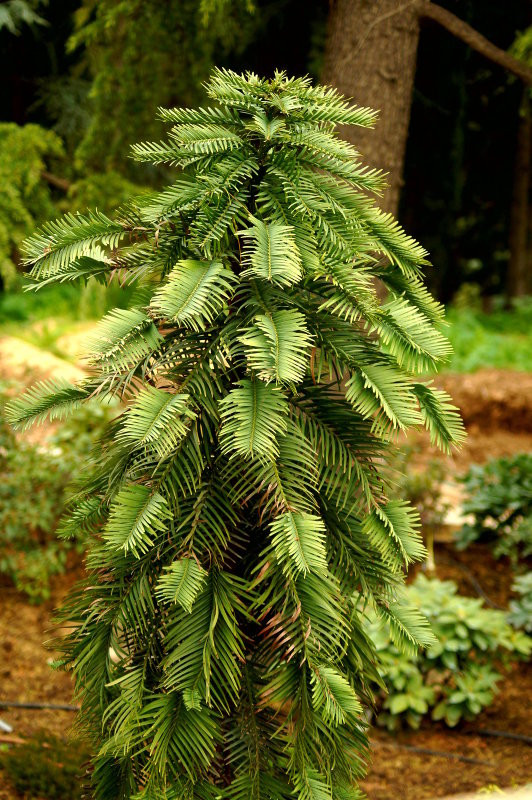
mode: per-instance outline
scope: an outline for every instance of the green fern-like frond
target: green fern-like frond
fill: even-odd
[[[284,396],[280,390],[257,379],[243,379],[237,388],[232,389],[220,404],[222,423],[220,434],[220,442],[223,452],[230,454],[234,453],[244,457],[274,457],[278,452],[277,436],[286,430],[286,423],[285,419],[288,409]]]
[[[193,557],[184,557],[170,564],[165,573],[159,580],[156,592],[159,598],[163,601],[177,603],[190,613],[195,600],[205,581],[206,572]],[[189,697],[189,703],[193,702],[195,698]]]
[[[314,709],[320,711],[325,722],[337,726],[343,724],[349,716],[359,717],[362,713],[362,706],[354,690],[344,675],[331,666],[321,666],[314,670],[312,677],[313,690],[312,699]]]
[[[207,124],[189,122],[184,125],[174,127],[172,131],[172,139],[182,151],[189,151],[195,154],[211,154],[229,151],[242,147],[243,141],[240,136],[222,125],[213,123]]]
[[[121,222],[114,222],[101,212],[95,212],[86,215],[76,214],[68,214],[61,220],[45,223],[40,232],[26,240],[23,250],[26,264],[32,264],[31,275],[34,279],[41,280],[59,273],[72,263],[83,257],[99,257],[103,247],[111,250],[119,244],[128,231]]]
[[[168,282],[157,291],[152,300],[151,307],[155,313],[198,331],[212,322],[221,311],[227,301],[234,286],[234,275],[218,261],[207,262],[190,260],[180,261],[169,275]]]
[[[451,346],[446,337],[432,326],[429,319],[424,316],[419,310],[402,299],[398,298],[387,303],[384,309],[386,313],[380,324],[380,337],[390,353],[396,358],[400,366],[411,372],[421,372],[434,369],[447,361],[451,353]]]
[[[39,277],[35,283],[29,280],[25,287],[28,291],[30,290],[37,291],[48,285],[55,283],[60,283],[71,282],[79,280],[85,281],[91,278],[98,280],[104,280],[109,278],[114,265],[112,260],[98,245],[90,248],[91,255],[82,256],[75,260],[71,261],[56,269],[47,277]]]
[[[429,648],[437,641],[427,620],[418,609],[408,605],[405,599],[401,599],[390,604],[378,606],[377,611],[389,628],[392,640],[397,647],[414,656],[420,647]]]
[[[84,498],[75,503],[71,504],[68,516],[64,517],[56,534],[61,538],[67,539],[78,537],[80,533],[91,533],[99,529],[105,517],[105,510],[99,497],[92,497]]]
[[[136,308],[131,309],[115,309],[102,319],[88,339],[87,347],[90,358],[105,370],[122,369],[127,368],[155,353],[162,342],[162,338],[152,320],[143,310]]]
[[[323,572],[327,570],[327,561],[325,545],[325,526],[321,518],[305,513],[288,511],[276,518],[271,525],[271,532],[272,542],[278,562],[283,565],[288,574],[305,573],[312,571]]]
[[[188,406],[189,399],[188,395],[172,394],[153,387],[147,387],[138,394],[133,405],[128,410],[121,430],[117,438],[130,447],[151,446],[160,457],[167,455],[174,449],[187,431],[190,420],[194,419],[195,415]]]
[[[111,507],[110,515],[103,534],[105,540],[110,548],[131,552],[137,557],[144,553],[148,552],[157,535],[165,530],[165,524],[168,514],[167,506],[162,496],[151,491],[149,487],[141,485],[129,485],[119,491]]]
[[[243,642],[235,611],[240,609],[240,601],[235,590],[234,579],[221,571],[213,571],[196,594],[190,610],[177,611],[171,619],[167,634],[168,654],[163,664],[165,687],[172,691],[196,690],[205,704],[220,709],[227,709],[235,700],[239,693]]]
[[[365,418],[374,417],[374,429],[380,434],[384,434],[389,427],[403,430],[421,423],[421,417],[417,407],[415,396],[408,381],[400,371],[387,365],[365,365],[355,372],[346,384],[346,398]]]
[[[441,449],[447,453],[451,453],[451,446],[459,447],[464,441],[466,436],[464,426],[458,410],[452,403],[448,394],[442,390],[435,389],[424,384],[414,384],[413,390],[418,399],[423,423],[429,432],[432,444],[436,444]]]
[[[175,692],[155,696],[143,709],[139,721],[139,731],[136,738],[137,750],[144,748],[146,737],[150,744],[151,753],[154,763],[160,772],[164,772],[164,767],[170,757],[192,781],[198,772],[204,772],[213,761],[216,743],[219,738],[217,724],[208,710],[199,711],[186,708],[181,695]]]
[[[131,150],[134,158],[141,162],[148,162],[155,165],[166,164],[173,166],[179,165],[183,162],[183,158],[177,145],[172,142],[144,142],[133,145]]]
[[[247,359],[250,370],[266,381],[273,380],[280,383],[298,383],[303,379],[308,369],[311,338],[305,324],[305,318],[299,312],[291,310],[281,310],[265,315],[259,315],[254,318],[252,327],[240,338],[245,346]]]
[[[213,106],[205,108],[158,108],[158,115],[163,121],[181,125],[184,124],[229,124],[236,121],[232,114],[227,110],[223,108]]]
[[[247,276],[253,276],[282,286],[296,283],[302,278],[302,266],[301,255],[296,244],[294,233],[292,227],[276,223],[266,223],[257,219],[253,219],[253,226],[239,233],[245,241],[243,253],[243,262],[246,268],[243,274]]]
[[[35,424],[41,423],[48,419],[61,419],[73,412],[77,407],[90,397],[90,389],[82,384],[75,385],[63,380],[49,380],[40,382],[29,388],[19,397],[11,401],[6,408],[6,415],[8,420],[16,429],[24,430]]]
[[[372,544],[376,547],[395,570],[399,569],[403,563],[407,565],[424,557],[425,549],[421,537],[417,531],[419,527],[419,516],[417,510],[402,501],[393,501],[375,509],[364,519],[363,530]]]

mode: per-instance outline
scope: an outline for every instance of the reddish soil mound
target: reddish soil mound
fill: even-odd
[[[438,377],[436,383],[450,393],[454,402],[460,409],[467,427],[478,426],[482,431],[494,430],[518,433],[523,432],[532,432],[532,373],[528,373],[505,370],[484,369],[472,374],[446,374]]]

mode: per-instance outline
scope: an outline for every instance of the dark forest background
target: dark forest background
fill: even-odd
[[[43,154],[46,190],[59,210],[80,209],[94,198],[111,206],[139,187],[161,184],[167,178],[163,171],[140,169],[127,157],[130,143],[163,135],[155,116],[157,105],[193,104],[202,100],[202,83],[213,64],[270,75],[276,68],[321,79],[334,5],[324,0],[278,0],[193,2],[189,0],[100,2],[93,0],[52,2],[45,4],[10,2],[2,4],[0,107],[3,121],[23,126],[33,123],[58,134],[63,146]],[[523,81],[429,18],[421,20],[399,210],[400,221],[430,252],[434,267],[426,274],[432,290],[447,303],[465,282],[477,285],[483,298],[529,293],[530,285],[513,286],[511,274],[512,204],[516,202],[516,178],[522,177],[522,168],[516,168],[516,145],[523,120]],[[515,45],[532,20],[529,0],[443,0],[439,5],[462,19],[504,52]],[[342,84],[343,72],[358,70],[364,81],[364,58],[336,66],[337,84]],[[368,11],[363,0],[349,3],[354,27]],[[401,3],[394,2],[396,21],[401,22]],[[39,223],[41,212],[32,212],[32,219]],[[382,4],[373,3],[375,15]],[[17,265],[17,252],[9,256]],[[401,83],[400,73],[392,79]]]

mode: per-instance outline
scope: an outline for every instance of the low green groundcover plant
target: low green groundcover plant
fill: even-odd
[[[83,412],[48,439],[45,445],[37,446],[22,441],[14,435],[2,416],[6,388],[0,384],[0,574],[11,580],[16,588],[26,593],[32,602],[39,602],[50,597],[50,578],[65,571],[69,551],[75,547],[80,553],[84,546],[83,531],[78,530],[68,539],[61,539],[56,536],[60,517],[64,509],[68,495],[68,487],[73,475],[79,468],[80,459],[87,458],[95,438],[109,418],[109,413],[100,406],[86,407]]]
[[[517,576],[512,586],[512,590],[519,598],[510,601],[509,608],[508,620],[514,627],[523,629],[532,634],[532,571],[528,571],[522,575]]]
[[[442,581],[419,574],[406,591],[409,602],[419,608],[429,621],[437,641],[425,651],[409,657],[395,645],[386,627],[374,620],[368,625],[368,632],[377,649],[381,662],[381,672],[387,692],[383,697],[379,719],[390,729],[396,729],[403,721],[416,729],[424,717],[429,716],[434,720],[443,720],[450,726],[454,726],[463,719],[470,720],[491,704],[505,665],[511,659],[528,657],[532,651],[532,639],[521,632],[514,630],[508,622],[504,611],[485,608],[481,599],[458,595],[456,584],[451,581]]]
[[[494,459],[483,465],[473,465],[462,480],[466,495],[463,505],[464,514],[473,516],[473,521],[463,526],[456,536],[456,544],[461,550],[477,540],[491,543],[495,557],[508,556],[515,565],[532,554],[532,453],[522,453],[512,457]]]
[[[14,789],[27,800],[82,800],[83,775],[86,770],[90,754],[87,744],[80,740],[72,739],[66,741],[46,732],[39,732],[22,744],[0,753],[0,779],[5,775]]]
[[[464,428],[447,394],[433,388],[426,375],[447,361],[451,346],[439,330],[443,312],[421,282],[427,253],[374,204],[384,177],[361,163],[358,152],[335,134],[336,124],[370,126],[376,117],[369,109],[352,107],[335,91],[278,73],[270,80],[216,70],[206,88],[212,107],[160,111],[170,128],[167,141],[136,145],[133,155],[141,161],[180,167],[175,182],[161,193],[141,198],[111,218],[99,212],[70,216],[46,225],[25,244],[33,281],[43,284],[93,277],[139,287],[132,306],[106,315],[91,339],[91,375],[77,386],[62,382],[35,386],[11,405],[11,420],[21,428],[50,416],[58,418],[92,398],[120,397],[126,407],[108,428],[93,464],[83,464],[83,480],[66,524],[73,531],[86,530],[91,536],[87,582],[70,596],[61,618],[72,630],[63,642],[63,665],[74,673],[83,722],[96,749],[92,780],[95,800],[318,800],[358,799],[357,779],[364,771],[367,752],[365,704],[370,702],[379,658],[364,626],[358,600],[364,597],[389,624],[396,647],[411,651],[434,642],[426,620],[402,597],[403,567],[424,557],[417,514],[406,502],[390,499],[384,467],[398,433],[423,426],[444,450],[461,441]],[[376,277],[388,293],[380,300]]]
[[[34,447],[17,441],[11,430],[0,420],[0,573],[12,580],[17,588],[27,593],[32,600],[41,600],[49,596],[49,581],[51,577],[64,569],[68,546],[57,540],[54,534],[64,505],[66,487],[69,480],[69,470],[63,459],[52,453],[45,454]]]

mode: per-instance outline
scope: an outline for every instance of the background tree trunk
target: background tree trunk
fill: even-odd
[[[389,187],[379,204],[384,210],[397,214],[410,116],[419,32],[417,3],[404,0],[334,0],[330,9],[325,55],[323,81],[334,86],[342,93],[352,98],[356,104],[379,110],[380,114],[376,130],[349,127],[341,131],[341,135],[353,143],[360,151],[366,163],[387,170]]]
[[[529,94],[529,88],[524,86],[518,124],[515,161],[512,205],[510,212],[510,258],[507,277],[507,294],[509,298],[518,297],[526,295],[529,289],[530,227],[530,211],[529,194],[531,171],[532,122],[531,117]]]
[[[368,106],[381,112],[376,130],[350,127],[339,132],[359,149],[366,163],[387,170],[389,187],[379,204],[383,209],[397,215],[410,117],[419,35],[419,20],[423,18],[432,20],[488,59],[515,74],[528,85],[532,85],[532,70],[529,66],[493,44],[467,23],[430,0],[331,0],[322,82],[332,85],[359,105]]]

